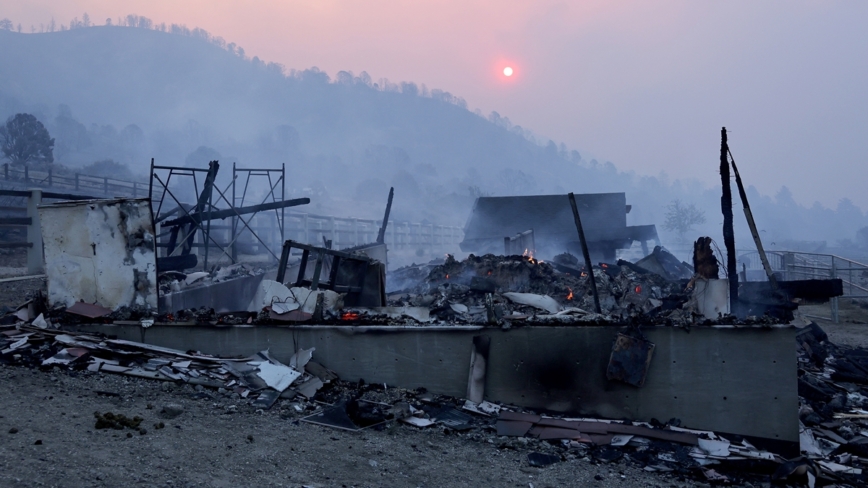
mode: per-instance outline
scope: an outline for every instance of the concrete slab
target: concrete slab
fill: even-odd
[[[347,380],[383,383],[411,388],[424,387],[432,392],[460,397],[466,395],[473,337],[481,334],[491,339],[485,383],[485,400],[574,415],[646,421],[680,418],[683,427],[738,434],[788,442],[798,442],[798,405],[794,327],[778,326],[761,328],[695,327],[688,330],[670,327],[649,327],[641,330],[656,346],[644,387],[639,388],[607,380],[605,372],[612,344],[620,327],[527,327],[507,329],[466,326],[392,327],[372,326],[233,326],[229,327],[153,326],[147,329],[125,325],[80,326],[80,330],[97,331],[127,339],[184,350],[195,349],[215,355],[242,356],[267,348],[278,361],[288,361],[297,348],[317,348],[313,358]]]

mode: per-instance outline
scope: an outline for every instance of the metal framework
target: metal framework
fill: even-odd
[[[155,165],[152,158],[149,187],[149,191],[155,222],[171,229],[159,233],[158,238],[168,242],[158,242],[158,246],[166,249],[166,256],[158,260],[158,269],[186,269],[198,265],[196,256],[191,254],[192,248],[202,248],[204,256],[203,268],[207,269],[212,245],[217,248],[219,255],[218,260],[225,256],[233,263],[237,262],[237,240],[246,231],[278,262],[279,256],[258,234],[250,224],[258,212],[274,210],[282,239],[283,233],[284,208],[309,203],[308,198],[285,201],[285,169],[238,169],[233,163],[233,176],[227,187],[221,190],[215,183],[219,165],[217,161],[212,161],[207,169]],[[244,206],[252,176],[267,176],[270,190],[259,205]],[[184,197],[178,195],[185,189],[193,191],[197,198],[195,205],[183,202]],[[229,242],[220,242],[211,234],[215,230],[230,230]],[[230,226],[211,225],[213,219],[224,219],[229,217],[233,219]],[[241,174],[246,176],[239,201],[236,181]],[[280,200],[276,195],[275,189],[280,185]],[[200,238],[198,243],[193,242],[198,231]],[[217,205],[223,205],[229,208],[220,210]]]
[[[248,197],[248,192],[252,178],[266,179],[269,190],[260,204],[273,203],[285,201],[285,164],[282,164],[280,169],[253,169],[239,168],[233,162],[232,195],[232,206],[244,207],[245,201]],[[279,249],[285,240],[285,208],[274,208],[274,216],[279,236],[276,242],[271,244]],[[233,217],[231,230],[232,248],[232,256],[233,262],[237,260],[238,251],[237,240],[240,235],[244,233],[244,229],[239,229],[239,217]],[[265,247],[271,255],[278,259],[275,250]],[[280,194],[278,199],[276,192],[279,184]],[[243,186],[238,183],[243,177]]]

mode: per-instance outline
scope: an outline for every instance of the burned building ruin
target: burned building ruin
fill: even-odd
[[[580,256],[582,252],[567,195],[537,195],[527,196],[480,197],[476,200],[464,230],[464,240],[459,244],[462,251],[478,254],[503,253],[504,238],[532,230],[536,248],[532,250],[537,257],[550,258],[565,251]],[[635,241],[641,243],[644,254],[648,254],[648,241],[660,245],[655,225],[627,226],[627,217],[632,206],[626,204],[626,193],[575,194],[586,233],[592,262],[613,262],[616,257],[616,251],[629,248]]]

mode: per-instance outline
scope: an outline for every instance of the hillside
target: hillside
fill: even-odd
[[[215,157],[228,169],[233,161],[244,167],[275,167],[286,163],[290,195],[313,197],[309,211],[364,218],[379,218],[389,185],[396,187],[394,218],[463,225],[476,196],[624,191],[633,207],[628,224],[663,224],[666,205],[676,198],[694,203],[708,215],[707,223],[697,227],[696,232],[719,237],[719,190],[691,182],[618,172],[613,164],[583,160],[579,154],[551,141],[534,141],[527,131],[494,113],[487,116],[469,111],[461,98],[411,83],[393,84],[363,74],[339,73],[334,81],[315,68],[297,71],[243,57],[199,38],[140,28],[102,26],[39,34],[22,34],[0,30],[0,119],[21,111],[36,114],[56,139],[55,160],[70,166],[83,166],[105,158],[128,164],[134,172],[144,174],[151,156],[164,165],[203,164]],[[858,228],[868,224],[863,213],[846,200],[835,210],[797,206],[785,188],[774,198],[749,191],[757,219],[770,241],[853,239]],[[709,148],[708,171],[717,173],[716,148]],[[750,245],[746,227],[740,224],[741,244]]]
[[[393,183],[413,194],[444,183],[461,194],[474,185],[487,192],[547,192],[561,185],[576,165],[552,150],[530,141],[520,133],[466,110],[456,98],[438,91],[428,95],[412,84],[385,89],[362,76],[334,82],[316,69],[285,75],[257,60],[248,60],[199,39],[151,30],[108,26],[32,35],[0,31],[0,44],[5,60],[0,66],[0,116],[30,110],[43,120],[64,149],[57,160],[71,164],[83,164],[102,157],[92,149],[101,132],[120,131],[131,123],[143,130],[144,146],[125,162],[141,165],[153,156],[165,164],[181,164],[198,146],[206,146],[244,165],[274,165],[286,162],[302,187],[321,182],[330,193],[367,194],[367,186],[379,189]],[[65,130],[57,120],[61,103],[69,108],[65,115],[90,129],[89,141],[67,140],[84,138],[80,130]],[[362,180],[372,180],[364,189],[357,188]]]

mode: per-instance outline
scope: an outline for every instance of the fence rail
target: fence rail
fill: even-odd
[[[293,212],[288,212],[286,216],[285,239],[313,245],[323,245],[324,240],[331,240],[333,249],[343,249],[375,242],[377,238],[381,221],[373,219],[348,218]],[[463,238],[463,231],[461,227],[394,221],[390,220],[385,233],[385,242],[390,250],[394,250],[442,247],[446,250],[458,244]],[[244,249],[244,254],[268,253],[264,249],[260,249],[262,243],[274,252],[279,252],[284,244],[274,214],[264,213],[254,217],[250,223],[250,229],[255,232],[262,242],[254,238],[249,229],[238,229],[236,232],[239,248]],[[222,245],[227,245],[231,240],[232,227],[227,218],[226,224],[216,220],[210,227],[210,238]],[[201,242],[201,236],[197,234],[193,246],[197,249],[202,249],[206,246]],[[168,231],[162,230],[158,233],[164,240]]]
[[[56,188],[97,195],[102,197],[119,196],[146,197],[148,192],[148,185],[144,183],[123,180],[107,177],[90,175],[79,173],[60,173],[50,168],[46,171],[34,170],[26,166],[22,168],[13,167],[8,163],[3,165],[2,177],[4,181],[20,184],[29,187]]]

